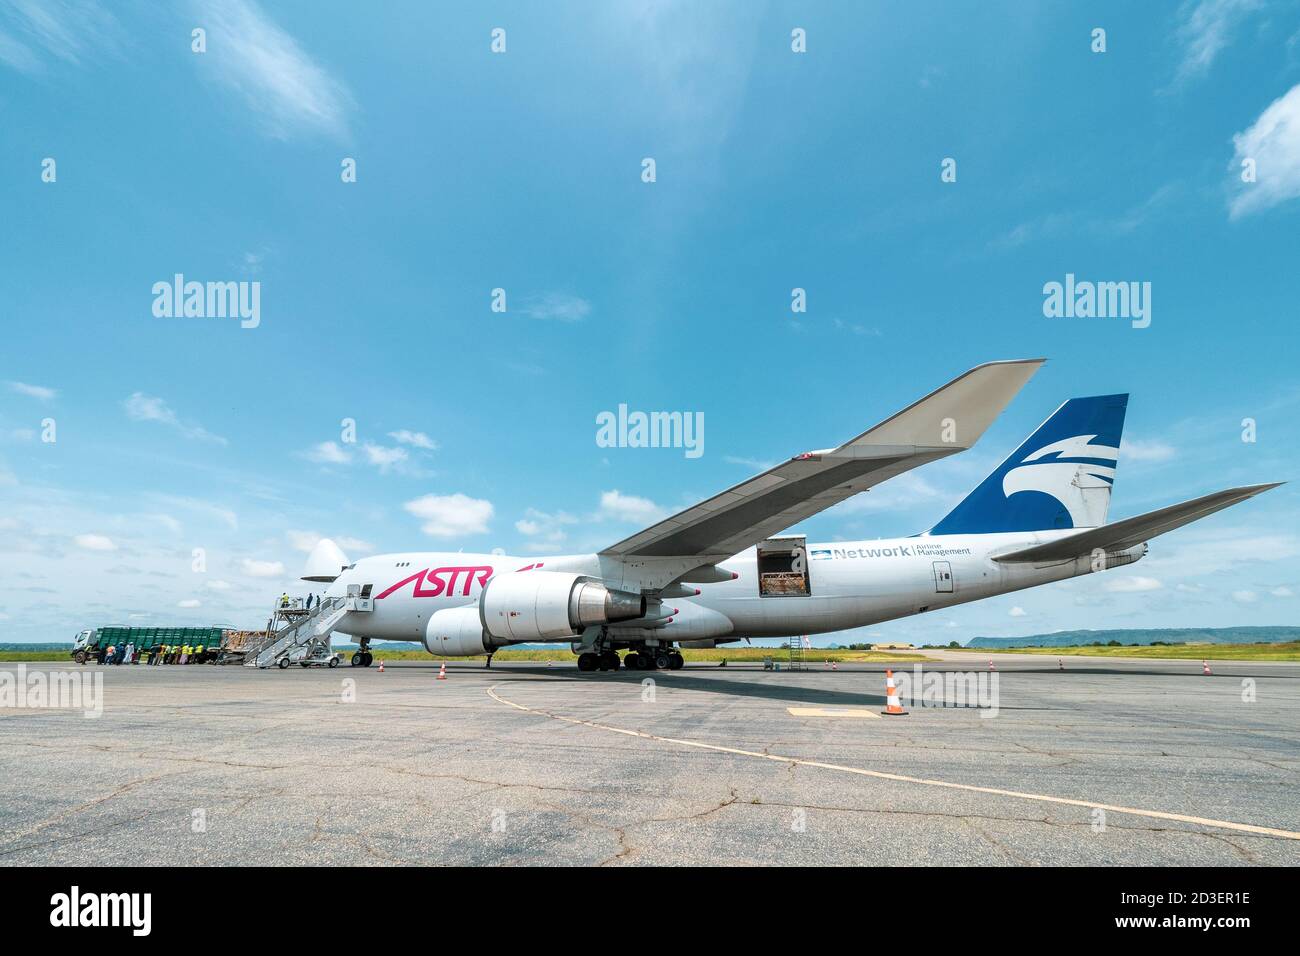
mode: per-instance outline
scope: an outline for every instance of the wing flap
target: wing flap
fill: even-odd
[[[997,556],[993,560],[1005,563],[1044,563],[1069,560],[1091,554],[1098,549],[1106,551],[1118,551],[1133,547],[1150,539],[1246,500],[1281,484],[1277,482],[1228,489],[1082,532],[1044,544]]]

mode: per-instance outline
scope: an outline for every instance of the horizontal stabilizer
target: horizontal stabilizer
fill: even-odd
[[[1039,563],[1070,560],[1091,554],[1098,549],[1108,552],[1120,551],[1133,547],[1150,539],[1241,502],[1281,484],[1276,482],[1229,489],[1089,530],[1051,542],[995,557],[998,562]]]

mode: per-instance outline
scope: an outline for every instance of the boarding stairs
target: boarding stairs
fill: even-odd
[[[276,666],[282,658],[302,646],[320,642],[328,642],[332,630],[349,611],[354,609],[355,598],[338,596],[322,599],[319,604],[310,610],[291,615],[282,615],[286,625],[269,634],[259,646],[249,648],[244,661],[244,666],[263,668]]]

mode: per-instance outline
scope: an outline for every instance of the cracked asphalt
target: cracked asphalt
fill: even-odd
[[[702,665],[656,675],[651,696],[644,672],[582,675],[571,665],[453,663],[442,682],[433,663],[393,664],[385,669],[255,671],[210,667],[104,667],[104,714],[96,720],[68,710],[0,708],[0,865],[499,864],[1215,865],[1300,863],[1299,840],[1114,810],[1151,811],[1300,833],[1300,665],[1216,662],[1213,677],[1201,676],[1199,662],[1068,659],[998,656],[999,716],[983,719],[974,708],[913,708],[907,718],[856,720],[790,716],[788,707],[883,706],[883,666],[872,664],[796,672]],[[28,664],[28,672],[97,669]],[[1255,701],[1243,701],[1244,679],[1253,681]],[[933,669],[972,667],[969,657]]]

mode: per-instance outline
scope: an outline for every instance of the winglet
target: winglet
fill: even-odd
[[[866,445],[904,445],[962,450],[971,448],[1047,359],[1037,358],[991,362],[979,365],[954,379],[841,447],[845,449]]]

